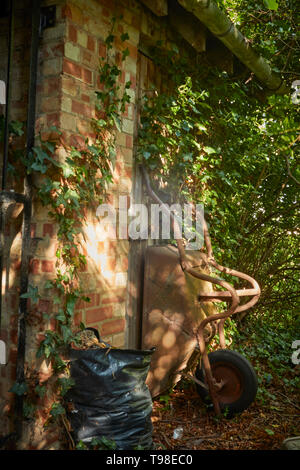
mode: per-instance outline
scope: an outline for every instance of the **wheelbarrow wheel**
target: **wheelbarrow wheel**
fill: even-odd
[[[226,350],[218,350],[208,354],[209,359],[213,376],[218,383],[223,382],[224,384],[217,394],[221,410],[226,417],[230,418],[248,408],[255,398],[257,393],[258,383],[256,374],[252,366],[248,360],[236,351]],[[211,400],[207,389],[196,383],[196,388],[199,395],[206,404],[211,405]],[[200,381],[206,384],[204,368],[197,367],[195,377]]]

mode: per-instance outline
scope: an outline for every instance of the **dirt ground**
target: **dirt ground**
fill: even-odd
[[[157,449],[180,450],[273,450],[280,449],[284,439],[295,436],[300,435],[300,413],[299,394],[292,394],[286,395],[275,389],[271,392],[276,398],[263,403],[257,400],[245,411],[232,419],[217,418],[212,411],[207,409],[198,396],[194,384],[179,385],[169,394],[154,400],[152,421],[154,429],[153,439]],[[177,439],[173,437],[174,430],[179,427],[183,428],[182,437]]]

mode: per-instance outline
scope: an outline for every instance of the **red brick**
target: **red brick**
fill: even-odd
[[[5,224],[4,231],[4,235],[8,237],[10,236],[10,224],[6,223],[8,224]]]
[[[82,313],[81,311],[77,313],[74,316],[74,325],[77,326],[82,322]]]
[[[98,293],[91,293],[93,294],[89,294],[90,301],[87,305],[87,303],[85,303],[85,306],[89,307],[99,306],[100,302],[100,294]]]
[[[97,252],[100,253],[104,253],[105,251],[105,247],[104,242],[98,242]]]
[[[6,329],[1,329],[0,332],[0,339],[4,341],[7,341],[8,337],[8,330]]]
[[[41,269],[42,267],[42,272],[53,272],[54,270],[54,262],[52,261],[46,260],[42,260],[42,264]]]
[[[52,302],[51,300],[43,299],[39,299],[38,308],[39,311],[45,313],[50,313],[50,311],[52,307]]]
[[[136,76],[132,74],[130,74],[131,88],[134,89],[136,88]]]
[[[57,113],[50,113],[52,114],[47,114],[47,125],[50,126],[54,126],[58,127],[59,125],[59,114]]]
[[[62,18],[67,18],[72,19],[72,12],[70,7],[68,6],[70,5],[66,5],[62,7]]]
[[[132,168],[125,167],[124,169],[124,173],[127,178],[131,179],[132,175]]]
[[[127,45],[128,48],[130,57],[134,59],[136,62],[137,58],[137,54],[138,52],[137,47],[130,44]]]
[[[11,342],[15,345],[17,345],[18,339],[18,330],[16,329],[12,329],[10,332],[10,338]]]
[[[46,237],[44,236],[49,235],[51,237],[53,237],[54,232],[54,228],[53,224],[52,224],[47,223],[43,225],[43,237]]]
[[[100,57],[104,57],[105,59],[106,55],[106,45],[101,42],[100,41],[98,49],[99,51],[99,55]]]
[[[69,34],[69,38],[71,41],[76,43],[77,41],[77,32],[76,28],[72,25],[69,25],[69,29],[68,30]]]
[[[109,297],[102,299],[102,303],[103,305],[108,304],[112,304],[119,303],[125,300],[124,295],[116,295],[113,297]]]
[[[45,335],[41,333],[40,333],[36,335],[36,338],[38,345],[43,341],[45,340]]]
[[[87,104],[79,102],[79,101],[72,100],[72,112],[89,117],[91,117],[91,108]]]
[[[39,270],[40,260],[36,259],[32,259],[30,262],[30,266],[29,267],[30,273],[34,274],[38,274],[39,272]]]
[[[133,140],[132,136],[126,134],[126,148],[131,148],[129,149],[133,148]]]
[[[78,78],[82,78],[82,71],[83,69],[79,65],[72,62],[65,58],[64,57],[63,66],[63,72],[69,74]]]
[[[15,381],[16,379],[16,367],[11,367],[10,373],[10,377],[12,381]]]
[[[91,84],[92,82],[92,72],[90,70],[83,68],[82,71],[82,77],[83,81],[85,81],[87,83]]]
[[[71,146],[73,146],[80,149],[81,148],[85,148],[85,139],[77,135],[71,135],[69,141]]]
[[[50,77],[46,79],[45,80],[45,88],[46,86],[45,94],[48,96],[53,93],[57,94],[60,87],[59,82],[59,78],[57,77]]]
[[[36,223],[32,223],[30,228],[31,232],[30,234],[32,238],[36,236]]]
[[[89,51],[85,50],[83,50],[82,58],[82,62],[87,65],[90,65],[92,60],[92,55]]]
[[[87,49],[93,52],[94,52],[95,48],[95,41],[93,37],[92,39],[92,37],[88,35],[87,45]]]
[[[125,82],[125,71],[123,70],[120,77],[120,83],[124,84]]]
[[[88,95],[84,94],[82,94],[81,97],[82,101],[84,101],[88,103],[90,102],[90,97]]]
[[[112,334],[120,333],[120,332],[124,331],[125,325],[125,320],[123,319],[115,319],[117,320],[110,321],[105,323],[101,325],[101,334],[102,336],[106,336]]]
[[[110,16],[110,11],[106,8],[102,8],[102,12],[103,16],[108,17]]]
[[[64,45],[61,43],[53,45],[50,47],[51,53],[51,57],[59,57],[63,56],[64,52]]]
[[[15,309],[17,306],[17,302],[18,298],[17,294],[14,294],[14,293],[10,295],[10,305],[12,309]]]
[[[15,271],[16,271],[20,270],[21,266],[21,260],[15,260],[11,262],[11,269]]]
[[[115,271],[116,267],[116,258],[112,257],[108,257],[107,259],[106,268],[110,271]]]
[[[110,318],[112,318],[113,314],[113,310],[111,306],[107,306],[109,307],[99,307],[91,309],[86,310],[86,322],[87,324],[96,323],[103,320]]]
[[[10,349],[9,355],[8,362],[12,364],[15,364],[17,359],[17,350],[15,349]]]

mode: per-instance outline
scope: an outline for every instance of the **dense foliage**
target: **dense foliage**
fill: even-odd
[[[158,43],[157,51],[153,52],[156,64],[164,72],[164,83],[168,83],[167,91],[163,89],[145,93],[141,121],[139,156],[151,171],[162,198],[169,202],[188,200],[204,204],[216,257],[221,263],[252,275],[262,286],[262,296],[254,312],[249,316],[247,328],[258,324],[266,331],[289,331],[286,346],[290,353],[286,358],[290,368],[291,343],[299,334],[299,264],[298,251],[299,217],[299,144],[299,106],[290,95],[280,96],[270,95],[247,69],[238,64],[238,73],[228,74],[208,66],[200,67],[194,57],[184,57],[179,45],[166,53]],[[290,84],[299,76],[299,43],[296,36],[297,14],[295,2],[248,2],[233,0],[220,3],[252,43],[254,48],[272,62],[275,70],[282,71]],[[269,338],[275,350],[280,347]],[[262,340],[254,335],[253,342]]]

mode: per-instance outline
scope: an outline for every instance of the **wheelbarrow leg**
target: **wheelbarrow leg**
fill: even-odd
[[[221,413],[220,406],[217,395],[216,390],[215,380],[213,377],[207,352],[206,349],[202,356],[203,364],[205,372],[206,380],[211,398],[213,403],[214,409],[216,415],[220,415]]]
[[[218,323],[218,330],[219,340],[221,348],[222,349],[226,349],[226,346],[224,332],[224,324],[226,319],[220,319]]]

